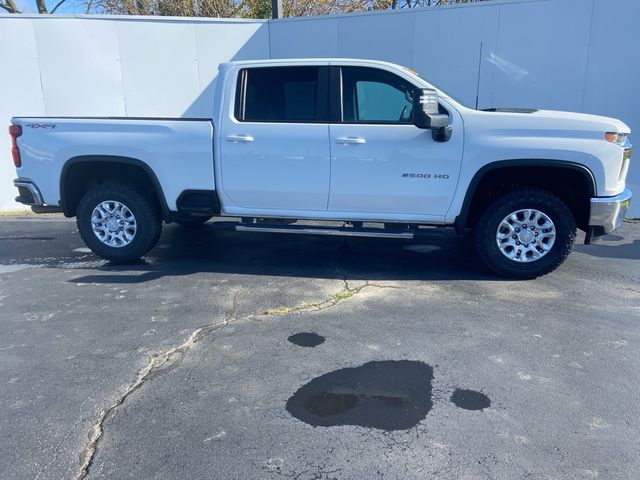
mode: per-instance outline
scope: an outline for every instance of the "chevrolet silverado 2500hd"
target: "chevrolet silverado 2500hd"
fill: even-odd
[[[631,155],[628,126],[616,119],[582,114],[523,109],[494,109],[479,111],[465,107],[408,69],[388,63],[369,60],[309,59],[233,62],[220,65],[211,119],[129,118],[56,118],[16,117],[11,120],[12,155],[17,171],[18,200],[38,212],[58,209],[76,219],[80,235],[95,254],[113,261],[130,261],[146,254],[158,241],[163,221],[197,225],[214,216],[240,217],[236,230],[413,238],[426,226],[453,226],[459,234],[473,229],[478,256],[496,273],[516,278],[532,278],[552,271],[562,263],[572,249],[577,227],[586,232],[586,243],[619,227],[632,196],[624,186]]]

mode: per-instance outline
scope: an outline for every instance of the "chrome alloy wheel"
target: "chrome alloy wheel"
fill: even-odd
[[[545,256],[552,248],[556,238],[556,229],[552,220],[543,212],[533,209],[522,209],[513,212],[506,216],[500,223],[496,233],[496,240],[498,247],[503,255],[511,260],[524,263],[536,261]]]
[[[130,244],[136,235],[137,225],[135,217],[131,211],[126,205],[114,200],[109,200],[99,203],[93,210],[91,217],[92,229],[97,238],[104,244],[111,247],[118,248],[124,247]]]

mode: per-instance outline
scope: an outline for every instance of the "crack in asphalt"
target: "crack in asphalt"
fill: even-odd
[[[139,371],[136,378],[121,395],[117,397],[113,404],[101,411],[96,422],[91,428],[88,437],[88,441],[80,455],[81,462],[80,471],[75,480],[80,480],[86,478],[97,451],[98,444],[103,432],[103,424],[120,405],[133,393],[143,385],[146,381],[172,370],[181,364],[189,349],[197,342],[208,335],[225,327],[236,317],[239,306],[238,301],[239,292],[235,293],[231,308],[227,311],[224,319],[220,322],[200,327],[193,331],[189,337],[181,344],[151,358],[145,367]]]
[[[60,456],[62,452],[61,447],[63,443],[74,431],[82,422],[82,419],[78,419],[71,428],[69,428],[62,438],[58,441],[56,445],[51,447],[50,450],[55,452],[50,462],[45,465],[42,469],[40,469],[34,478],[34,480],[38,480],[48,469]],[[93,390],[80,405],[77,409],[82,410],[83,406],[99,391],[99,387]],[[73,467],[69,467],[68,471]]]
[[[305,311],[320,311],[333,307],[339,303],[356,295],[366,288],[395,289],[400,288],[395,286],[375,284],[368,281],[357,287],[351,287],[347,279],[343,278],[344,289],[325,299],[317,302],[306,303],[293,307],[281,307],[265,310],[261,315],[250,314],[243,317],[236,317],[239,308],[238,297],[240,292],[236,292],[232,301],[232,305],[222,321],[197,328],[183,343],[162,353],[152,356],[146,366],[139,370],[135,380],[125,390],[111,405],[100,412],[96,421],[90,429],[87,442],[80,455],[81,462],[79,474],[74,479],[81,480],[86,478],[97,452],[98,445],[103,433],[103,424],[126,399],[146,382],[156,377],[169,372],[179,366],[192,346],[199,341],[211,334],[224,328],[233,321],[252,318],[264,315],[274,316],[283,315]]]
[[[264,310],[263,315],[274,316],[292,314],[307,311],[321,311],[334,306],[342,301],[346,300],[358,294],[363,290],[367,288],[394,289],[399,289],[399,287],[388,285],[383,285],[372,283],[366,281],[363,285],[356,287],[350,287],[347,280],[343,278],[344,289],[321,301],[304,303],[292,307],[286,306],[282,306]]]

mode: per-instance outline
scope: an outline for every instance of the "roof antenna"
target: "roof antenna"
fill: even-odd
[[[482,55],[483,49],[483,43],[481,40],[480,47],[479,61],[478,68],[477,86],[476,99],[475,107],[476,111],[478,109],[479,101],[480,75],[481,76]]]

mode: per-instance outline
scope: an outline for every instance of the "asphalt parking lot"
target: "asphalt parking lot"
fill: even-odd
[[[29,216],[0,218],[0,477],[10,479],[111,478],[206,479],[620,479],[639,478],[640,451],[640,223],[631,222],[597,246],[578,245],[566,264],[553,274],[534,281],[510,282],[493,276],[475,258],[468,241],[441,230],[416,241],[291,236],[226,232],[210,222],[198,231],[167,225],[160,242],[144,263],[115,267],[87,253],[71,219]]]

